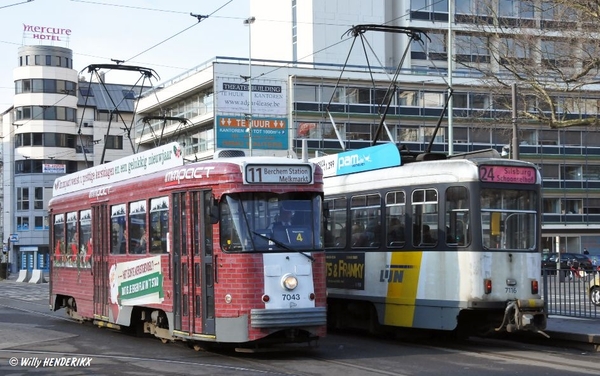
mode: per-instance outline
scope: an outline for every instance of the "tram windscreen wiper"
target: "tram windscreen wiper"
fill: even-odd
[[[262,238],[272,242],[278,246],[282,248],[291,252],[296,252],[302,254],[313,262],[316,260],[311,256],[301,251],[293,249],[279,241],[272,238],[266,235],[259,233],[255,231],[252,231],[253,234],[257,235]]]

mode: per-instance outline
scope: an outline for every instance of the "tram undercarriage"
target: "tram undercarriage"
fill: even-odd
[[[543,301],[539,300],[528,301],[516,300],[507,303],[505,308],[467,309],[462,309],[456,319],[456,327],[449,329],[437,328],[397,327],[397,329],[417,329],[451,332],[460,337],[479,336],[484,337],[504,332],[511,333],[529,331],[547,336],[543,331],[546,326],[546,316],[543,310]],[[390,332],[394,327],[382,325],[383,312],[385,308],[383,304],[377,305],[368,301],[337,299],[329,299],[328,304],[328,328],[335,329],[351,328],[368,331],[373,334],[380,334],[384,332]]]

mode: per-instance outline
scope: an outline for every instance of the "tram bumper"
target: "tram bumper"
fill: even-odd
[[[542,331],[546,328],[547,321],[544,309],[544,301],[540,299],[516,299],[518,300],[509,301],[506,306],[503,321],[501,326],[495,329],[497,331],[501,331],[505,330],[510,333],[521,331],[531,331],[550,337]]]
[[[251,328],[275,328],[298,327],[325,326],[327,322],[327,315],[325,307],[316,307],[312,308],[288,309],[251,309]]]

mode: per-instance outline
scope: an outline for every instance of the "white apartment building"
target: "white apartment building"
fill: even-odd
[[[2,139],[3,180],[2,213],[3,225],[2,230],[5,249],[9,248],[8,259],[13,271],[21,269],[47,269],[49,260],[49,229],[47,205],[52,196],[52,188],[56,177],[102,163],[102,157],[106,162],[132,154],[132,143],[127,142],[126,134],[118,120],[122,118],[126,124],[133,118],[133,106],[136,95],[130,86],[90,82],[73,69],[72,50],[56,46],[35,45],[19,47],[17,66],[14,71],[15,92],[13,106],[4,112],[1,119]],[[120,103],[116,109],[114,103]]]

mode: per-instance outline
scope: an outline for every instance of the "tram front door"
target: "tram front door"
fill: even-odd
[[[173,195],[173,245],[171,249],[173,260],[173,288],[174,330],[189,336],[195,335],[200,336],[214,337],[215,331],[214,304],[213,239],[212,224],[210,220],[212,201],[212,192],[208,190],[177,193]]]
[[[92,207],[92,259],[93,263],[92,267],[94,284],[94,314],[95,318],[109,322],[109,272],[108,267],[109,239],[107,239],[109,233],[108,224],[110,220],[110,216],[108,210],[108,205],[103,204]],[[112,320],[116,320],[115,316]]]

